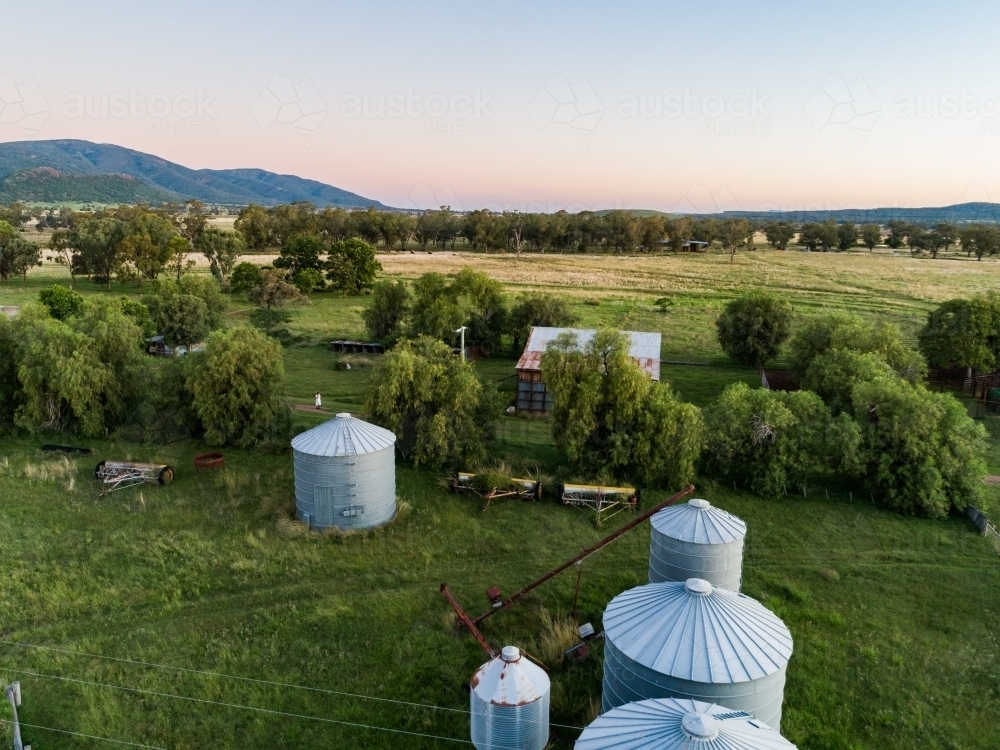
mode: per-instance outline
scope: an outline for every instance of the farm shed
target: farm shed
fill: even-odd
[[[379,526],[392,520],[396,513],[394,450],[395,436],[392,432],[355,418],[345,412],[299,435],[292,440],[297,518],[313,528],[367,529]]]
[[[651,541],[649,567],[649,581],[653,583],[665,581],[685,581],[690,578],[702,578],[713,584],[735,591],[740,590],[744,540],[747,529],[746,523],[737,517],[711,505],[707,500],[696,498],[686,503],[668,507],[653,516],[651,520]]]
[[[524,351],[517,364],[518,386],[516,408],[518,413],[541,415],[552,409],[552,397],[548,392],[541,376],[541,359],[549,343],[563,333],[576,334],[578,347],[583,348],[597,334],[595,329],[532,327]],[[660,357],[661,333],[623,331],[630,339],[630,357],[654,380],[660,380]]]
[[[735,711],[720,705],[687,699],[649,699],[626,704],[601,715],[585,728],[575,744],[575,750],[685,750],[704,746],[713,750],[794,750],[795,746],[763,722],[742,711]]]
[[[150,354],[160,356],[183,356],[188,353],[188,349],[183,346],[172,347],[166,343],[163,335],[157,335],[146,339],[147,351]],[[204,345],[200,343],[192,346],[190,350],[193,353],[204,349]]]
[[[682,698],[717,703],[734,710],[746,711],[772,727],[780,729],[785,676],[793,645],[790,631],[778,617],[751,598],[693,577],[685,582],[652,583],[630,589],[612,599],[603,616],[606,639],[602,702],[604,712],[630,702],[656,698]]]
[[[335,340],[330,342],[331,351],[335,353],[384,354],[384,347],[381,343],[375,342],[365,342],[346,340]]]

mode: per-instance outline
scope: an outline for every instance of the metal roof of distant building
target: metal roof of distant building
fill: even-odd
[[[596,329],[561,328],[536,326],[531,329],[525,349],[516,366],[517,370],[541,370],[541,356],[545,351],[549,342],[564,333],[576,334],[578,346],[582,348],[596,335]],[[621,331],[630,337],[630,356],[655,380],[660,380],[660,360],[661,334],[656,332]]]
[[[721,544],[736,541],[745,537],[747,529],[746,522],[702,499],[693,499],[686,503],[670,506],[655,514],[651,520],[652,527],[658,532],[675,540],[699,544]]]
[[[694,578],[684,582],[653,583],[633,588],[618,595],[609,603],[603,618],[606,637],[623,654],[641,665],[675,678],[705,683],[731,683],[755,680],[777,672],[787,664],[793,649],[791,633],[780,619],[752,598]]]
[[[686,750],[699,747],[714,750],[794,750],[795,746],[766,724],[744,711],[737,711],[715,704],[687,699],[664,698],[646,700],[624,704],[601,715],[585,728],[575,744],[575,750]]]
[[[393,432],[353,417],[347,412],[336,414],[336,417],[296,436],[291,443],[293,449],[306,454],[325,457],[360,455],[376,452],[393,446],[396,438]]]

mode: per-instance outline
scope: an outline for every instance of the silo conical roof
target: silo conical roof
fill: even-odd
[[[792,638],[789,630],[780,619],[752,598],[694,578],[684,582],[668,582],[648,584],[631,589],[615,597],[607,607],[603,620],[606,636],[616,649],[635,662],[660,674],[700,683],[732,683],[756,680],[784,669],[792,653]]]
[[[299,452],[315,456],[337,457],[369,454],[389,448],[394,445],[396,438],[393,432],[353,417],[347,412],[337,414],[334,418],[296,436],[291,443],[293,449]]]
[[[628,703],[610,710],[599,717],[586,728],[575,743],[575,750],[694,750],[699,747],[714,750],[794,750],[795,746],[782,737],[779,732],[743,711],[735,711],[716,704],[686,699],[664,698]]]
[[[549,677],[542,668],[522,657],[519,648],[508,646],[503,648],[500,656],[483,665],[473,676],[471,686],[476,695],[485,702],[500,706],[520,706],[540,700],[549,690]]]
[[[659,533],[681,541],[698,544],[722,544],[738,541],[746,536],[747,526],[744,521],[702,499],[692,499],[686,503],[670,506],[655,514],[651,519],[651,526]]]

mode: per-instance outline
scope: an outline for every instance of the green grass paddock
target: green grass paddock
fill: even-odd
[[[225,472],[197,472],[191,458],[206,447],[194,441],[146,446],[114,439],[82,440],[96,451],[59,468],[37,451],[43,442],[75,440],[70,436],[0,437],[0,679],[22,681],[22,722],[164,748],[449,748],[469,738],[466,681],[485,657],[470,637],[456,630],[437,586],[446,581],[473,614],[486,607],[485,588],[496,583],[508,594],[628,520],[623,514],[597,530],[588,515],[550,501],[497,503],[484,513],[473,499],[445,491],[439,474],[398,463],[398,495],[407,508],[393,525],[366,536],[303,535],[274,519],[294,498],[290,456],[227,449]],[[766,501],[703,477],[697,493],[749,522],[743,589],[784,618],[796,642],[789,669],[782,731],[802,749],[933,748],[964,750],[995,748],[1000,732],[1000,558],[962,516],[936,522],[899,517],[832,479],[777,501]],[[659,312],[648,298],[630,295],[623,304],[598,303],[574,302],[583,325],[606,323],[664,333],[664,358],[708,362],[707,366],[663,365],[663,377],[686,399],[703,406],[734,381],[755,382],[756,373],[724,362],[712,338],[716,299]],[[308,404],[319,389],[329,410],[361,411],[371,369],[363,365],[343,371],[324,343],[337,336],[362,337],[360,313],[368,299],[316,293],[308,306],[293,309],[292,342],[285,350],[289,401]],[[552,652],[552,633],[572,612],[575,577],[566,573],[485,624],[485,634],[496,646],[513,643],[539,654]],[[614,595],[646,580],[649,526],[627,535],[584,563],[577,618],[600,627],[601,612]],[[568,748],[600,703],[600,647],[586,665],[551,664],[554,748]],[[177,480],[169,486],[136,488],[100,498],[92,468],[104,457],[162,461],[177,467]],[[496,453],[561,471],[547,421],[506,417],[499,428]],[[63,271],[47,266],[0,289],[0,304],[26,303]],[[877,311],[915,331],[928,301],[880,297]],[[37,748],[101,748],[115,745],[28,727],[24,739]],[[513,358],[501,356],[476,363],[479,375],[513,397]],[[983,507],[1000,521],[1000,488],[989,488]],[[323,417],[297,411],[298,424],[312,425]],[[994,443],[990,472],[1000,473],[1000,448]],[[236,302],[230,320],[241,320],[247,305]],[[85,280],[78,287],[85,294],[105,293]],[[114,285],[114,294],[136,292]]]

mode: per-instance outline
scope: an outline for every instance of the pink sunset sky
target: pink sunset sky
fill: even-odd
[[[7,16],[45,19],[37,34],[13,34],[0,49],[0,140],[76,138],[125,146],[196,168],[254,167],[316,179],[395,206],[550,210],[618,207],[709,212],[713,210],[945,205],[972,200],[1000,201],[1000,89],[993,58],[1000,27],[1000,6],[984,4],[840,3],[834,12],[802,3],[729,4],[627,3],[614,7],[587,3],[498,6],[322,3],[119,5],[86,14],[78,4],[13,2]]]

